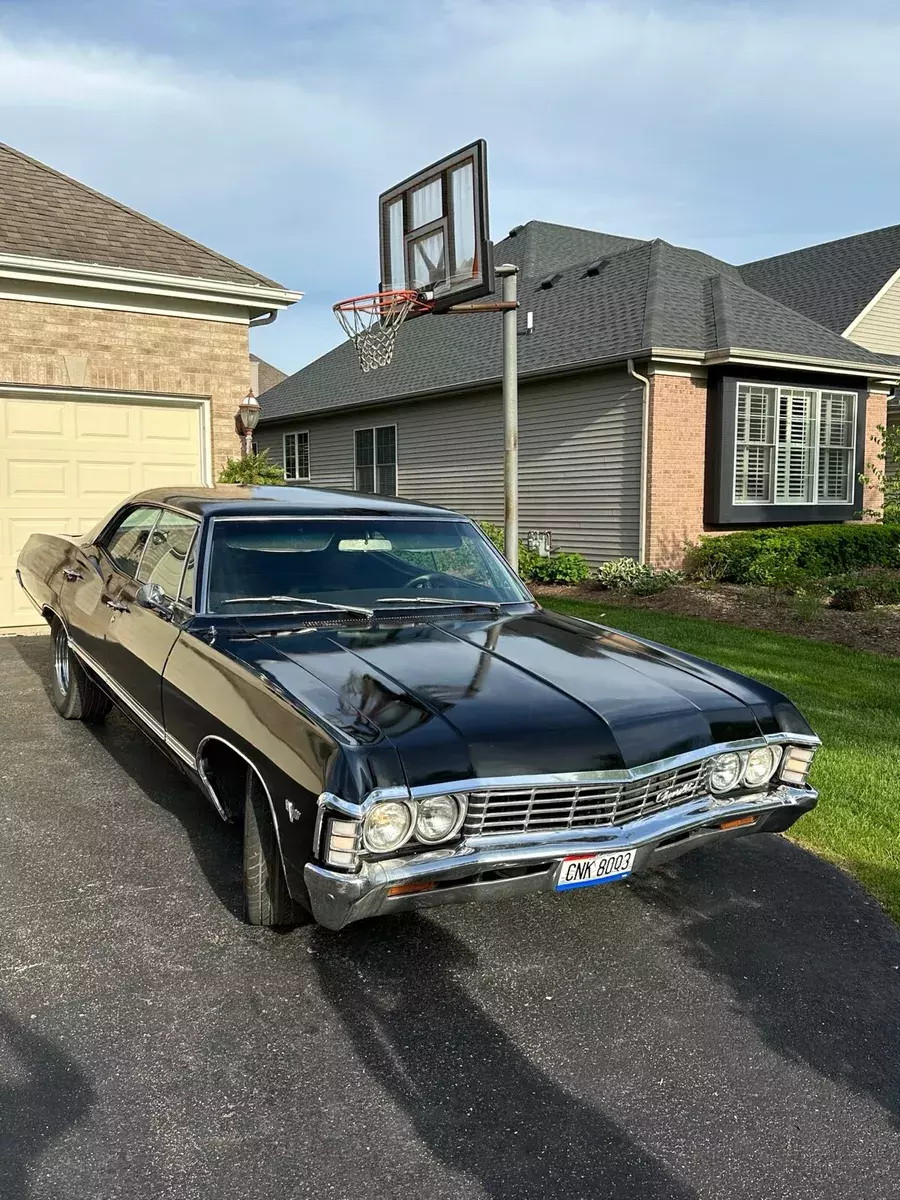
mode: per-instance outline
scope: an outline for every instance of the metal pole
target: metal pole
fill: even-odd
[[[514,571],[518,570],[518,379],[517,352],[517,280],[518,268],[512,264],[502,264],[495,269],[502,282],[502,300],[511,306],[503,312],[503,365],[502,384],[504,440],[504,550],[506,559]]]

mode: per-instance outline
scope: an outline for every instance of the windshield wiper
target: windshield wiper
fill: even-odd
[[[287,603],[308,605],[324,611],[336,611],[359,614],[371,618],[374,610],[368,608],[352,605],[331,603],[312,598],[308,598],[284,595],[265,596],[238,597],[223,601],[224,604],[251,603]]]
[[[408,605],[423,604],[438,605],[444,607],[486,608],[495,611],[501,611],[502,606],[500,602],[492,601],[457,600],[449,598],[433,597],[381,597],[376,600],[376,604],[404,604]]]

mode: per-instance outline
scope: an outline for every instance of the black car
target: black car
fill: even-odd
[[[202,788],[223,820],[243,820],[246,911],[251,924],[282,925],[311,916],[333,930],[364,917],[417,907],[595,885],[620,879],[717,839],[786,829],[817,802],[806,776],[818,740],[796,708],[780,693],[718,666],[624,633],[542,609],[473,522],[451,511],[392,499],[299,488],[234,488],[147,491],[132,498],[87,536],[33,535],[19,556],[18,580],[52,628],[52,702],[66,719],[101,720],[115,701]]]

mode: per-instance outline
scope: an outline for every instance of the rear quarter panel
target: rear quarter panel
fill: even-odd
[[[23,587],[38,609],[50,607],[58,612],[63,567],[76,559],[78,553],[76,540],[69,536],[48,533],[31,535],[20,552],[17,564],[20,579]]]

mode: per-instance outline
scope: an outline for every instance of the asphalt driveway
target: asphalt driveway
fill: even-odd
[[[59,720],[47,701],[47,638],[0,638],[0,1197],[69,1200],[282,1197],[501,1198],[614,1197],[618,1200],[894,1198],[900,1193],[900,934],[871,900],[839,872],[772,835],[708,850],[628,885],[382,920],[334,934],[308,927],[280,935],[241,924],[238,837],[118,712],[97,730]]]

